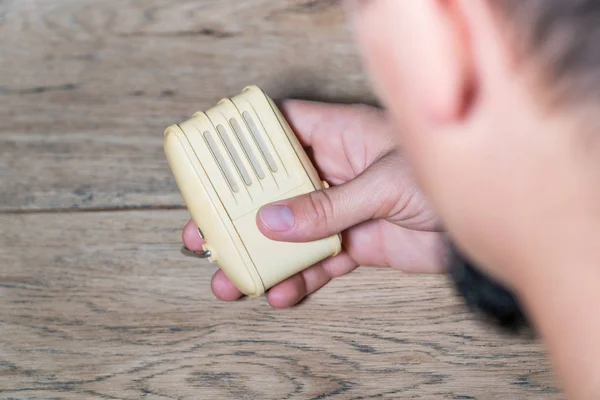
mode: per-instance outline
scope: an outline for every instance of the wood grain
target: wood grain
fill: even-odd
[[[162,133],[165,127],[215,103],[222,97],[235,94],[248,84],[258,84],[275,98],[290,97],[335,101],[375,103],[364,75],[339,2],[327,0],[200,0],[5,0],[0,3],[0,210],[181,206],[182,201],[168,169],[162,148]]]
[[[260,85],[275,98],[292,97],[331,101],[376,103],[360,65],[338,0],[0,0],[0,291],[0,399],[373,399],[377,398],[454,399],[560,398],[559,391],[542,348],[524,338],[506,337],[484,327],[459,303],[443,277],[406,276],[391,270],[364,268],[333,282],[296,308],[274,311],[261,299],[222,303],[213,298],[209,286],[215,266],[180,255],[180,230],[188,217],[181,200],[162,151],[162,129],[251,83]]]
[[[0,216],[0,300],[0,399],[62,398],[121,399],[369,399],[381,398],[476,399],[559,398],[550,368],[539,346],[522,338],[509,338],[483,327],[464,310],[442,277],[407,276],[392,270],[365,268],[336,281],[294,309],[273,311],[262,298],[223,304],[213,298],[208,285],[215,267],[180,255],[180,227],[188,217],[186,211],[131,211]]]

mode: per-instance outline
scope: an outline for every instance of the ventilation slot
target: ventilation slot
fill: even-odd
[[[222,125],[218,125],[217,129],[221,138],[234,162],[245,184],[249,187],[252,183],[252,181],[240,158],[239,154],[233,146],[229,136]]]
[[[243,113],[243,117],[249,128],[265,160],[269,167],[272,172],[277,172],[278,169],[276,164],[259,131],[253,119],[249,113],[246,111]]]
[[[241,144],[254,170],[256,174],[260,179],[264,179],[265,175],[263,170],[247,140],[246,136],[243,132],[239,124],[235,118],[230,119],[230,123],[237,138]]]
[[[238,193],[239,189],[231,172],[226,161],[220,151],[214,139],[208,131],[203,134],[206,141],[208,145],[210,150],[215,158],[219,167],[232,190],[232,191]]]

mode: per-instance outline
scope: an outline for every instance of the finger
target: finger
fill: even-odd
[[[301,273],[298,273],[278,284],[269,290],[267,294],[267,299],[269,303],[273,308],[280,309],[288,308],[298,303],[306,294],[306,287],[304,279]]]
[[[363,223],[344,233],[344,248],[348,253],[358,264],[379,267],[388,266],[402,271],[406,273],[437,274],[444,272],[446,263],[447,249],[442,234],[429,231],[416,231],[404,228],[384,220],[376,220]]]
[[[277,103],[282,113],[303,146],[310,147],[314,145],[314,139],[322,135],[335,136],[340,136],[347,132],[346,127],[352,127],[354,131],[368,131],[360,128],[367,126],[380,126],[384,114],[380,109],[362,104],[334,104],[301,100],[282,100]]]
[[[202,251],[202,247],[204,242],[200,236],[198,232],[198,228],[194,221],[190,220],[183,229],[182,236],[183,243],[186,248],[192,251],[198,252]]]
[[[397,173],[397,167],[386,161],[384,157],[378,161],[358,176],[346,183],[323,190],[316,191],[262,207],[257,214],[257,224],[261,232],[267,237],[273,240],[295,242],[301,242],[321,239],[338,233],[353,226],[368,220],[387,216],[395,205],[402,202],[409,202],[414,190],[404,190],[402,182],[396,182]]]
[[[297,274],[278,284],[269,290],[267,294],[267,298],[270,305],[275,308],[280,309],[288,308],[300,302],[303,298],[315,292],[326,284],[332,279],[346,274],[355,269],[359,265],[346,253],[342,253],[337,256],[327,259]],[[211,284],[211,288],[214,295],[221,301],[234,301],[244,296],[235,286],[222,270],[218,270],[214,275]]]
[[[268,292],[267,297],[269,304],[273,307],[279,309],[287,308],[295,305],[303,299],[317,291],[334,278],[348,273],[355,269],[358,265],[347,253],[342,253],[337,256],[330,258],[318,263],[282,282],[275,286]]]
[[[220,268],[214,275],[211,282],[211,288],[213,293],[218,300],[225,301],[234,301],[238,299],[243,295],[225,274]]]
[[[352,258],[350,254],[346,252],[343,252],[338,255],[334,257],[325,260],[321,262],[321,264],[329,277],[331,279],[343,276],[351,272],[360,265]],[[311,286],[311,281],[310,277],[306,277],[307,281],[308,281],[309,293],[314,292],[321,287],[317,285]],[[317,282],[315,279],[315,283]]]

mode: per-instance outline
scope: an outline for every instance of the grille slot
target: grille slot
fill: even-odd
[[[251,165],[259,179],[265,179],[265,174],[260,164],[257,159],[255,154],[248,142],[247,138],[238,122],[235,118],[230,118],[230,123],[234,133],[241,144]]]
[[[237,193],[239,190],[239,188],[225,158],[223,156],[210,132],[206,131],[203,135],[211,152],[216,160],[219,167],[224,177],[228,183],[231,188],[233,192]]]
[[[243,113],[243,118],[248,126],[254,139],[258,146],[265,161],[269,167],[272,172],[277,172],[278,168],[272,155],[262,137],[252,117],[249,112],[245,111]]]
[[[242,162],[238,153],[234,147],[229,136],[222,125],[218,125],[217,128],[219,134],[229,154],[233,160],[235,165],[243,180],[246,185],[249,186],[253,183],[247,171]]]

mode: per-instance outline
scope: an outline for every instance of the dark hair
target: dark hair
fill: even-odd
[[[511,27],[516,37],[512,37],[513,43],[519,50],[521,60],[532,61],[541,74],[545,88],[551,93],[551,102],[566,106],[585,103],[598,98],[600,91],[600,80],[597,76],[600,72],[600,0],[488,0],[493,8],[497,9]]]
[[[458,293],[463,299],[468,308],[493,326],[499,327],[502,331],[515,334],[523,331],[530,332],[532,329],[521,303],[512,291],[484,273],[481,268],[466,258],[453,244],[449,242],[448,249],[447,268],[451,279]]]

